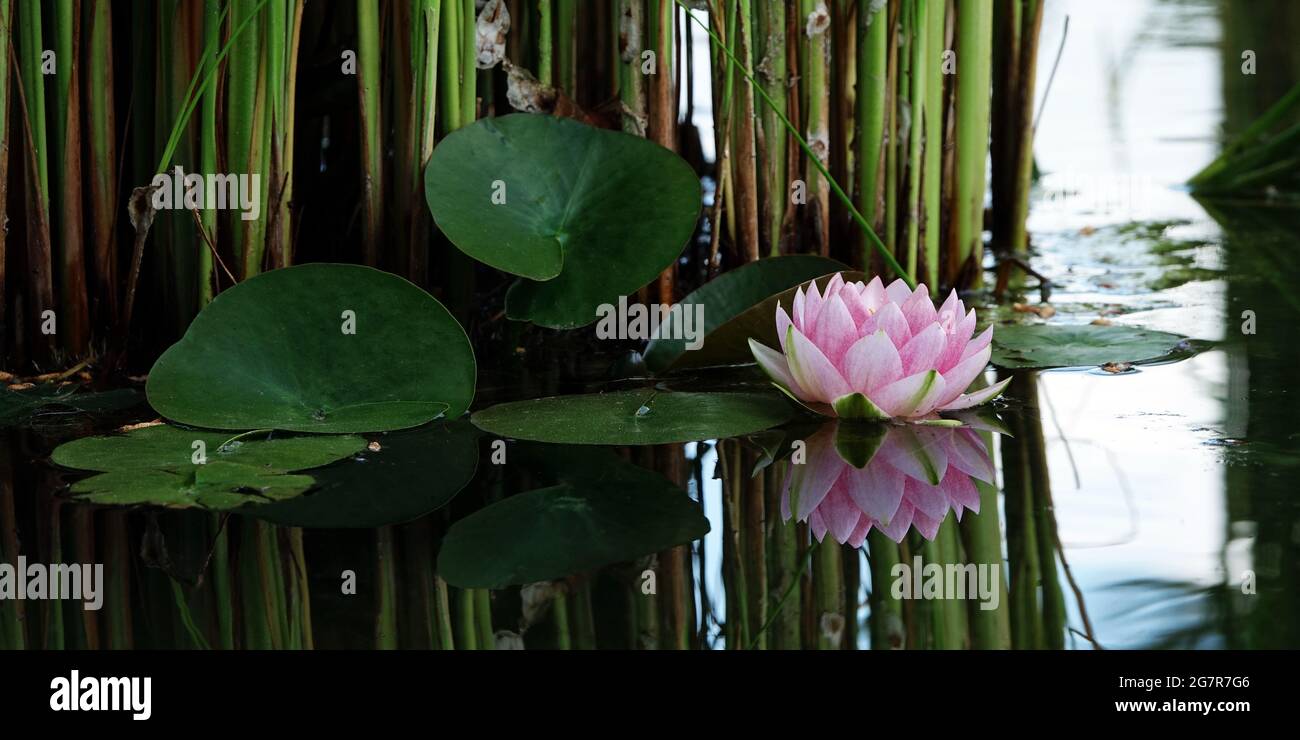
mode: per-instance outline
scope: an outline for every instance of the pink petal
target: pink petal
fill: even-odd
[[[897,304],[901,304],[911,297],[913,292],[900,277],[892,282],[886,287],[885,292],[888,300]]]
[[[906,427],[893,430],[876,455],[910,478],[936,486],[943,478],[948,465],[947,451],[941,437],[925,434],[926,430],[915,427]]]
[[[876,276],[865,286],[862,292],[863,297],[867,305],[871,312],[877,312],[887,300],[887,296],[880,277]]]
[[[875,404],[895,418],[922,415],[929,412],[944,391],[944,380],[935,370],[923,371],[885,385],[872,392],[870,398]],[[802,380],[796,371],[796,379]]]
[[[936,323],[930,323],[911,338],[899,351],[904,375],[911,375],[926,370],[933,369],[938,358],[945,348],[947,336],[943,329]]]
[[[819,511],[814,511],[809,520],[809,524],[810,530],[814,538],[819,542],[823,540],[828,529],[824,519],[821,515]]]
[[[883,461],[873,462],[861,470],[850,466],[841,480],[844,482],[851,498],[861,511],[873,520],[887,523],[893,519],[903,500],[905,475]]]
[[[836,273],[828,282],[823,293],[823,300],[827,299],[839,293],[845,284],[843,278],[842,273]]]
[[[988,388],[969,394],[962,394],[953,401],[943,406],[942,410],[952,411],[965,409],[980,405],[994,398],[1002,392],[1012,379],[1008,378]]]
[[[875,323],[871,328],[872,333],[878,330],[885,332],[896,347],[903,347],[911,338],[911,330],[906,319],[897,304],[887,303],[874,315]]]
[[[962,508],[969,509],[978,515],[980,508],[980,494],[970,476],[951,466],[940,486],[943,490],[947,498],[959,513]]]
[[[908,300],[899,306],[907,320],[913,334],[917,334],[936,321],[938,316],[924,284],[920,284]]]
[[[907,478],[905,486],[905,499],[915,507],[917,511],[931,517],[942,518],[950,507],[950,503],[945,493],[940,486],[920,482],[911,478]]]
[[[786,337],[786,329],[795,324],[778,301],[778,305],[775,318],[778,338],[782,352],[786,351],[785,345]]]
[[[823,296],[820,291],[815,280],[808,283],[808,288],[805,294],[803,325],[800,330],[806,333],[811,332],[821,308],[824,300]]]
[[[861,328],[871,315],[871,311],[861,293],[852,286],[861,284],[855,283],[848,286],[837,294],[842,301],[852,317],[856,327]]]
[[[847,540],[847,544],[855,548],[861,548],[872,527],[872,520],[865,516],[860,518],[857,528],[852,533]]]
[[[846,353],[841,364],[846,379],[853,389],[869,397],[872,392],[884,385],[895,381],[903,377],[903,369],[899,352],[884,332],[879,331],[856,341]]]
[[[993,332],[993,327],[990,325],[987,329],[969,343],[965,347],[961,356],[962,360],[973,356],[986,347],[990,345]]]
[[[951,289],[950,293],[940,308],[938,313],[941,317],[946,314],[958,316],[965,312],[960,311],[959,306],[960,302],[955,289]]]
[[[987,365],[991,354],[991,347],[987,346],[976,354],[962,361],[948,371],[943,374],[945,382],[945,391],[944,396],[939,403],[940,408],[950,403],[963,393],[979,375],[983,372]]]
[[[798,287],[793,300],[792,312],[793,311],[791,318],[794,326],[800,331],[807,331],[804,319],[806,297],[802,287]],[[783,348],[784,350],[784,340],[782,340]]]
[[[842,544],[847,541],[850,536],[857,527],[861,517],[861,512],[847,495],[842,484],[836,484],[818,509],[821,514],[835,540]]]
[[[786,357],[780,353],[752,339],[749,339],[749,346],[756,361],[769,378],[783,387],[797,397],[803,397],[807,394],[794,379],[789,369]]]
[[[976,316],[973,308],[954,325],[948,335],[947,346],[937,362],[936,367],[941,373],[945,373],[961,360],[964,351],[970,341],[976,322]]]
[[[840,459],[833,445],[826,441],[819,441],[816,435],[806,441],[808,458],[803,464],[792,464],[793,472],[791,482],[791,506],[797,520],[803,521],[819,506],[845,469],[850,467]]]
[[[911,526],[915,513],[914,507],[905,501],[900,506],[891,522],[879,524],[877,528],[895,542],[901,542]]]
[[[824,300],[810,337],[831,363],[837,367],[842,368],[841,360],[848,349],[858,338],[857,328],[853,318],[838,295],[833,295]]]
[[[948,447],[949,475],[953,467],[965,474],[986,483],[993,484],[995,480],[995,471],[991,457],[981,437],[971,429],[955,429]]]
[[[786,358],[792,377],[807,394],[804,400],[825,403],[830,403],[835,399],[853,391],[840,373],[815,344],[795,328],[791,326],[787,331],[787,349]]]
[[[913,516],[912,523],[923,537],[928,540],[934,540],[945,516],[931,518],[919,510],[914,512]]]

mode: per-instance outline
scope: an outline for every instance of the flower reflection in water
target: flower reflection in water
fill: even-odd
[[[933,540],[951,508],[959,521],[966,509],[979,513],[980,497],[974,481],[994,482],[994,468],[988,449],[978,432],[970,427],[902,426],[830,422],[805,440],[806,461],[790,463],[782,489],[782,518],[788,522],[795,513],[799,522],[807,521],[815,538],[820,541],[829,533],[837,543],[860,547],[873,526],[898,543],[913,525],[924,538]]]

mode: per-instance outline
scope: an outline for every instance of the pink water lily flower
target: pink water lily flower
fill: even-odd
[[[876,449],[854,449],[863,445],[831,422],[806,440],[807,461],[788,466],[780,502],[782,519],[808,522],[813,536],[820,542],[828,532],[837,543],[860,547],[873,527],[898,543],[913,527],[925,538],[932,541],[950,510],[960,522],[964,511],[980,512],[980,495],[975,482],[995,483],[993,462],[984,441],[973,428],[940,428],[915,425],[885,425]]]
[[[992,326],[972,339],[976,322],[975,310],[967,310],[954,290],[937,311],[923,283],[913,291],[900,278],[885,288],[878,276],[869,282],[845,282],[840,274],[834,275],[821,294],[815,281],[796,291],[790,314],[778,303],[775,319],[781,352],[750,339],[752,355],[772,380],[787,393],[826,415],[862,419],[913,418],[978,406],[1000,394],[1010,380],[967,394],[966,389],[987,366],[991,353]]]

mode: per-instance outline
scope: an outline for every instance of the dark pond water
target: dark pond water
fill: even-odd
[[[1300,352],[1299,212],[1265,203],[1198,202],[1175,186],[1216,153],[1220,130],[1238,128],[1294,82],[1295,70],[1244,81],[1222,39],[1290,38],[1253,19],[1223,15],[1215,3],[1075,1],[1049,4],[1042,48],[1055,51],[1065,13],[1071,34],[1036,139],[1041,181],[1031,220],[1037,270],[1054,278],[1054,323],[1085,323],[1098,319],[1177,332],[1216,344],[1190,359],[1113,374],[1093,370],[1017,374],[988,429],[892,429],[863,434],[827,426],[674,446],[603,448],[500,441],[459,420],[409,432],[368,436],[375,448],[319,472],[320,488],[302,499],[229,514],[86,506],[65,497],[70,474],[46,462],[58,442],[153,417],[145,410],[85,413],[46,411],[7,431],[0,459],[0,553],[38,563],[102,563],[102,610],[38,599],[0,601],[0,647],[195,647],[954,648],[1294,648],[1300,646],[1300,401],[1293,383]],[[477,404],[562,390],[486,367]],[[1242,94],[1250,84],[1273,85],[1277,94]]]

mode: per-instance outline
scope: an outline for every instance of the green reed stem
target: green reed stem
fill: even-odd
[[[922,160],[922,135],[925,113],[925,88],[928,77],[927,64],[929,54],[927,26],[928,20],[928,4],[923,0],[910,0],[907,7],[910,33],[909,42],[910,62],[908,72],[908,104],[910,108],[910,124],[908,130],[906,221],[906,266],[910,274],[918,274],[918,250],[920,239],[921,216],[920,211]]]
[[[776,620],[791,597],[799,588],[801,580],[798,576],[808,569],[822,542],[814,539],[806,550],[802,560],[795,573],[796,577],[791,579],[777,601],[767,619],[752,639],[749,647],[753,649],[758,645],[757,640],[763,636]]]
[[[357,72],[361,133],[363,252],[364,263],[371,266],[378,266],[382,235],[383,197],[383,129],[380,77],[382,67],[380,45],[380,9],[378,0],[356,0],[357,26]]]
[[[537,0],[537,5],[539,16],[538,49],[538,79],[541,84],[549,86],[553,84],[553,9],[553,0]],[[623,0],[626,4],[629,0]]]
[[[374,642],[375,649],[389,650],[398,648],[397,622],[397,566],[395,560],[394,535],[392,526],[383,526],[376,530],[376,563],[375,567],[377,588]]]
[[[975,263],[974,284],[981,283],[982,239],[986,164],[988,155],[993,4],[982,0],[956,0],[957,19],[956,166],[956,200],[953,217],[956,222],[956,255],[958,264],[965,264],[968,259]]]
[[[859,211],[815,154],[805,139],[799,134],[798,130],[783,113],[778,110],[773,101],[757,82],[752,75],[728,48],[711,28],[692,14],[688,14],[691,20],[703,28],[728,58],[731,64],[736,66],[765,104],[772,108],[787,130],[796,140],[805,154],[827,181],[838,199],[848,208],[853,219],[889,267],[910,287],[915,288],[915,281],[901,266],[881,241]],[[682,0],[674,0],[679,7],[686,8]]]
[[[199,160],[202,172],[213,173],[218,171],[218,137],[217,118],[218,92],[215,85],[206,85],[201,93]],[[220,36],[224,13],[220,0],[206,0],[204,8],[204,51],[199,65],[200,69],[213,69],[217,66],[216,56],[220,47]],[[199,308],[205,307],[214,297],[213,270],[213,256],[211,250],[204,244],[198,248],[197,276]],[[215,243],[217,232],[217,211],[205,207],[201,210],[200,221],[202,228]]]
[[[925,68],[925,87],[923,105],[924,136],[923,171],[922,184],[923,188],[925,274],[929,281],[932,296],[937,296],[941,286],[940,273],[940,249],[942,241],[942,188],[944,75],[940,61],[945,39],[945,3],[924,3],[929,6],[924,23],[928,61]]]

